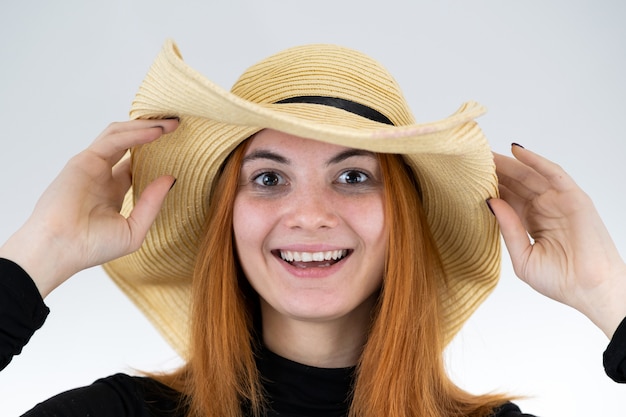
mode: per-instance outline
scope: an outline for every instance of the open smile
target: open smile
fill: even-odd
[[[292,265],[300,268],[321,267],[329,267],[341,261],[351,254],[353,250],[347,249],[342,249],[338,250],[313,252],[306,252],[283,250],[279,250],[273,251],[274,254],[284,261]]]

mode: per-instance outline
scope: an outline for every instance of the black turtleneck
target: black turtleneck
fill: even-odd
[[[300,364],[284,358],[264,348],[256,363],[263,378],[263,386],[270,401],[267,417],[342,417],[347,415],[355,367],[341,368],[320,368]]]

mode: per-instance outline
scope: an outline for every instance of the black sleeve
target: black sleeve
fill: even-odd
[[[492,417],[535,417],[529,414],[522,413],[518,406],[510,402],[509,402],[496,409],[492,415]]]
[[[186,415],[185,409],[181,407],[178,393],[166,386],[150,378],[135,377],[124,374],[118,374],[98,380],[91,385],[71,390],[57,395],[39,404],[21,417],[86,417],[182,417]]]
[[[618,327],[613,336],[603,356],[603,362],[606,374],[615,381],[621,383],[626,383],[626,317]]]
[[[20,353],[23,347],[27,344],[34,332],[42,326],[49,312],[43,301],[39,292],[29,275],[19,266],[13,262],[6,259],[0,258],[0,370],[5,368],[14,356]]]

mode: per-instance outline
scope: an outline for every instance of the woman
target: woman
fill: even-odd
[[[194,415],[520,416],[520,410],[501,395],[473,396],[458,389],[444,374],[442,349],[497,283],[500,256],[497,217],[517,274],[537,290],[582,311],[614,341],[607,351],[607,370],[618,380],[624,372],[624,333],[626,268],[589,200],[559,167],[518,146],[512,147],[515,160],[496,155],[501,199],[488,145],[473,119],[484,110],[471,102],[443,121],[417,125],[396,83],[378,63],[354,51],[322,44],[291,49],[270,57],[246,71],[229,95],[184,65],[175,46],[168,42],[147,76],[133,105],[133,121],[110,126],[86,151],[75,157],[42,197],[29,221],[0,250],[16,282],[22,266],[44,296],[78,270],[100,263],[188,362],[176,373],[142,378],[117,375],[51,399],[26,415]],[[28,338],[28,332],[13,344],[15,353]],[[132,177],[133,190],[118,213]],[[41,304],[34,303],[40,314],[31,329],[42,323]],[[129,147],[132,157],[116,165]]]

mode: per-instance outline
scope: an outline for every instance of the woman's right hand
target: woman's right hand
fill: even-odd
[[[74,274],[86,268],[104,263],[135,251],[140,247],[164,200],[175,179],[171,176],[164,176],[156,179],[145,189],[130,215],[126,218],[119,213],[125,195],[131,184],[130,159],[123,159],[128,148],[153,141],[177,128],[179,122],[174,119],[161,120],[136,120],[111,124],[89,147],[71,159],[42,195],[29,219],[0,249],[0,257],[9,259],[17,263],[31,276],[43,297]]]

